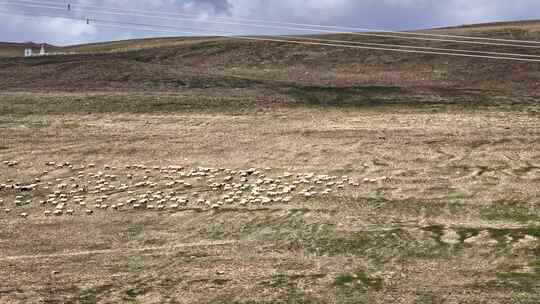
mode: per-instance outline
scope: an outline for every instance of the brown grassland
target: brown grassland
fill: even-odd
[[[71,47],[86,54],[29,58],[0,58],[0,185],[28,184],[39,178],[37,189],[27,192],[0,187],[0,303],[540,303],[540,64],[416,54],[406,54],[218,38],[178,39],[132,41]],[[114,176],[109,184],[133,184],[144,178],[157,184],[151,191],[171,191],[164,185],[166,170],[153,170],[171,165],[241,169],[255,167],[274,179],[288,171],[350,177],[361,185],[309,198],[296,195],[289,203],[247,204],[231,203],[215,208],[192,201],[174,210],[94,209],[92,216],[84,213],[105,193],[111,203],[127,201],[131,194],[120,190],[93,193],[89,174],[101,171]],[[465,33],[503,38],[532,39],[540,37],[538,22],[436,30],[447,33]],[[65,191],[74,215],[44,216],[44,211],[55,207],[40,203],[63,182],[70,189],[80,188],[89,206],[83,208],[72,201],[73,192]],[[468,46],[476,50],[513,51],[504,47]],[[134,164],[148,165],[149,171],[141,172],[125,167]],[[50,161],[73,164],[72,168],[45,165]],[[191,196],[193,190],[176,187],[171,189]],[[431,46],[458,47],[450,43],[424,43]],[[219,190],[207,197],[215,201],[222,194]],[[391,42],[383,38],[361,38],[375,42]],[[360,39],[350,35],[334,35],[342,39]],[[12,167],[2,161],[18,161]],[[512,50],[533,53],[534,49]]]

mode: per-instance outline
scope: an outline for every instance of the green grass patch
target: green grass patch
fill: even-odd
[[[531,34],[534,33],[529,30],[517,27],[505,27],[507,28],[486,29],[488,30],[474,31],[473,34],[475,35],[479,35],[490,38],[491,37],[501,38],[514,39],[532,39]]]
[[[225,285],[229,282],[233,280],[230,279],[214,279],[210,281],[213,285],[216,285],[221,286]]]
[[[76,129],[81,128],[81,124],[80,124],[76,122],[64,122],[62,126],[65,129]]]
[[[481,212],[482,217],[488,220],[502,220],[506,221],[510,220],[521,223],[540,223],[540,213],[536,209],[536,205],[532,205],[531,203],[519,201],[513,201],[502,200],[494,202],[489,206],[483,209]]]
[[[335,280],[335,285],[340,286],[346,286],[354,288],[363,289],[368,289],[381,290],[383,287],[383,279],[370,276],[364,271],[360,271],[350,274],[343,274],[338,276]]]
[[[516,228],[495,228],[487,229],[489,232],[491,237],[495,239],[501,243],[510,242],[514,242],[524,238],[526,236],[532,236],[540,239],[540,226],[528,226],[530,227]]]
[[[519,282],[523,284],[533,284],[539,280],[540,280],[540,259],[537,258],[533,261],[527,264],[523,265],[510,264],[499,268],[497,275],[500,278],[506,280],[511,280]]]
[[[361,105],[372,104],[388,100],[389,97],[396,98],[401,95],[408,92],[403,88],[392,86],[368,86],[346,87],[333,87],[311,86],[297,86],[286,89],[285,93],[299,101],[315,105],[341,105],[345,104],[356,105]]]
[[[323,278],[327,276],[327,274],[321,273],[319,274],[304,274],[288,275],[282,274],[274,275],[267,279],[260,282],[259,285],[264,287],[275,288],[285,287],[290,288],[295,288],[299,281],[308,281],[313,282]]]
[[[442,238],[444,234],[444,226],[440,225],[430,225],[432,226],[423,227],[422,230],[426,231],[431,232],[435,241],[440,245],[446,245],[442,240]]]
[[[458,236],[459,234],[459,239],[460,243],[463,243],[466,239],[477,236],[480,234],[480,229],[474,228],[458,228],[457,231]]]
[[[145,291],[144,289],[134,288],[129,288],[125,293],[128,297],[133,298],[138,297],[136,296],[142,295],[146,292]]]
[[[327,229],[325,232],[321,232],[312,239],[308,241],[307,248],[310,248],[314,251],[323,254],[362,254],[364,250],[373,244],[371,238],[368,234],[361,232],[339,232]]]
[[[115,286],[112,284],[104,284],[102,285],[94,286],[94,287],[84,290],[76,297],[76,300],[80,301],[82,303],[98,303],[102,298],[106,298],[111,292],[114,288]]]
[[[448,200],[449,199],[464,199],[472,197],[470,196],[472,195],[462,192],[452,192],[447,195]]]

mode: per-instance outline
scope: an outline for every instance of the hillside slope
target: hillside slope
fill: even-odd
[[[3,90],[45,89],[69,90],[75,88],[102,89],[137,89],[141,90],[161,88],[174,89],[189,87],[230,87],[266,83],[273,87],[277,81],[303,85],[348,87],[370,85],[386,85],[404,87],[449,87],[491,89],[517,89],[533,91],[540,85],[539,63],[534,63],[422,54],[410,54],[319,46],[299,45],[274,42],[251,41],[223,38],[161,38],[86,45],[64,48],[62,50],[92,52],[84,54],[56,57],[0,59],[0,76],[4,80],[0,85]],[[511,48],[503,46],[459,45],[449,42],[403,41],[407,44],[496,52],[508,52],[540,55],[535,48]],[[475,35],[505,38],[515,38],[516,26],[504,28],[498,25],[471,28]],[[389,38],[375,37],[363,37],[346,34],[321,36],[325,38],[378,43],[396,43]],[[520,28],[522,35],[517,38],[535,37],[539,33],[534,22]],[[460,28],[444,30],[449,34],[464,30]]]
[[[0,58],[0,269],[0,287],[0,303],[123,303],[268,304],[272,303],[421,304],[459,303],[470,304],[540,304],[540,141],[539,64],[394,53],[226,39],[169,38],[75,46],[91,53],[58,57]],[[359,39],[350,35],[335,35],[344,39]]]

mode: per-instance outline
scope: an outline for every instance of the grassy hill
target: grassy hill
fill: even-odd
[[[540,64],[495,60],[381,52],[217,38],[159,38],[74,46],[62,49],[79,51],[79,55],[0,59],[0,279],[0,303],[483,303],[540,303],[540,144]],[[538,36],[535,22],[473,26],[433,30],[451,34],[461,33],[508,38]],[[504,47],[469,46],[475,50],[510,51]],[[344,34],[324,37],[355,40],[361,37]],[[451,43],[422,43],[430,46],[459,47]],[[391,42],[381,37],[361,40]],[[536,53],[535,49],[516,49],[520,52]]]
[[[122,88],[153,89],[157,87],[173,89],[186,86],[217,86],[234,87],[240,83],[246,85],[282,82],[308,86],[329,86],[350,87],[368,85],[411,87],[450,87],[492,89],[513,89],[534,90],[540,81],[535,67],[539,64],[421,54],[408,54],[379,51],[288,44],[273,42],[250,41],[227,38],[161,38],[123,41],[67,47],[59,50],[89,53],[70,56],[0,60],[0,74],[4,80],[0,85],[4,89],[20,88],[37,89],[44,87],[71,90],[73,82],[84,88]],[[471,34],[483,36],[506,38],[532,38],[538,35],[537,22],[529,22],[521,27],[521,23],[488,25],[435,31],[451,34]],[[510,52],[539,55],[534,48],[512,48],[501,46],[463,45],[447,42],[405,41],[399,43],[495,52]],[[325,38],[380,43],[396,43],[391,38],[363,37],[345,34],[321,36]],[[519,37],[515,37],[517,29],[521,31]]]

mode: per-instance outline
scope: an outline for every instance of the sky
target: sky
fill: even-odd
[[[58,45],[63,45],[158,36],[210,35],[227,34],[306,34],[315,33],[310,29],[297,30],[298,26],[279,24],[263,24],[261,20],[268,21],[390,30],[406,30],[497,21],[533,19],[540,19],[540,0],[534,0],[325,0],[132,0],[0,0],[0,41],[19,42],[45,42]],[[250,19],[252,22],[215,19],[217,17]],[[155,31],[143,31],[141,24],[159,25],[159,27],[143,27]],[[170,14],[188,14],[191,16],[179,16]],[[85,22],[86,18],[92,19],[89,25]],[[69,2],[72,11],[66,10]],[[76,19],[63,19],[62,16]],[[125,10],[137,10],[129,12]]]

